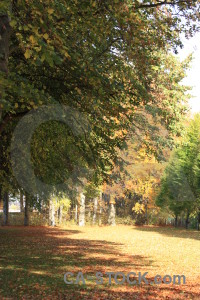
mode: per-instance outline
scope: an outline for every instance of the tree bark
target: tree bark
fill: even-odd
[[[8,225],[9,221],[9,196],[7,192],[4,192],[3,199],[3,225]]]
[[[113,203],[111,203],[109,209],[109,216],[108,221],[109,225],[114,226],[116,225],[115,220],[115,207]]]
[[[22,193],[20,191],[20,212],[24,212],[24,197]]]
[[[197,215],[197,229],[199,232],[200,228],[200,210]]]
[[[63,212],[63,206],[61,203],[58,210],[58,216],[59,224],[62,224]]]
[[[183,217],[181,215],[181,227],[185,226],[183,224]]]
[[[27,193],[25,196],[25,200],[24,215],[24,226],[29,226],[29,197]]]
[[[190,214],[191,213],[187,212],[185,224],[185,228],[188,229],[189,222],[189,218]]]
[[[102,209],[103,211],[102,206],[102,192],[100,192],[99,207],[100,205],[99,210],[99,223],[98,221],[100,227],[102,224]]]
[[[9,18],[7,14],[0,14],[0,72],[6,73],[6,77],[8,73],[8,66],[9,48],[9,43],[11,31],[10,23]],[[3,223],[4,225],[8,225],[8,220],[9,202],[9,198],[8,193],[4,193],[3,198],[3,213],[4,211],[3,218]],[[0,104],[0,128],[3,124],[1,120],[2,120],[2,108]],[[0,84],[0,101],[2,97],[2,87]]]
[[[76,203],[75,208],[75,222],[77,225],[78,221],[78,205]]]
[[[51,225],[51,200],[49,200],[48,214],[48,223],[50,227]]]
[[[9,49],[9,45],[11,30],[10,23],[8,15],[4,14],[5,15],[0,15],[0,38],[1,36],[0,43],[0,71],[1,71],[7,74],[8,72],[8,65]]]
[[[3,203],[3,199],[1,187],[0,188],[0,209],[2,207]]]
[[[55,206],[53,201],[52,198],[49,202],[49,225],[54,227],[55,225]]]
[[[88,218],[89,223],[91,219],[91,212],[92,208],[91,201],[93,200],[89,199],[88,212],[88,216],[87,214]]]
[[[79,221],[79,226],[85,226],[85,196],[81,191],[80,196],[80,206]]]
[[[94,197],[94,201],[93,199],[94,202],[93,213],[93,224],[96,224],[97,214],[98,200],[97,196],[95,199]]]
[[[148,211],[147,202],[145,205],[145,225],[148,225]]]
[[[178,215],[176,215],[175,218],[175,227],[177,227],[178,223]]]
[[[1,14],[0,17],[0,72],[2,72],[6,74],[7,76],[8,72],[8,66],[9,48],[9,43],[11,31],[11,29],[8,15],[4,14]],[[1,125],[2,112],[2,108],[0,104],[0,127],[2,124]],[[1,96],[2,88],[0,85],[0,101],[2,96],[2,94]]]

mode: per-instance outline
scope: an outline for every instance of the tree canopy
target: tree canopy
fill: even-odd
[[[180,124],[187,109],[185,105],[187,101],[186,88],[180,84],[190,61],[179,63],[169,51],[176,52],[181,43],[181,33],[191,37],[198,28],[196,21],[199,17],[199,3],[194,1],[100,1],[69,1],[63,0],[49,1],[25,0],[1,1],[0,12],[2,37],[0,44],[1,76],[0,113],[1,117],[0,130],[1,148],[1,186],[8,186],[8,181],[3,174],[8,173],[10,185],[18,186],[13,176],[10,160],[10,147],[11,137],[18,122],[30,111],[56,104],[69,107],[86,117],[91,130],[84,130],[78,138],[72,134],[70,124],[63,125],[51,120],[51,124],[44,124],[39,127],[32,146],[32,160],[37,176],[47,182],[52,178],[52,164],[59,174],[52,181],[63,180],[77,164],[94,170],[93,180],[97,182],[108,177],[117,160],[117,148],[123,148],[129,130],[140,137],[142,142],[149,151],[160,157],[163,146],[170,143],[173,135],[181,132]],[[58,158],[59,150],[65,161]],[[19,137],[18,146],[21,142]]]
[[[169,163],[161,180],[161,186],[160,191],[157,197],[157,204],[162,207],[168,206],[171,211],[177,216],[183,213],[192,214],[199,214],[200,208],[200,188],[199,173],[200,167],[199,163],[200,151],[200,115],[196,114],[190,124],[181,143],[174,152]]]

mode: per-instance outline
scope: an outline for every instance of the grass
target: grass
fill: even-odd
[[[81,228],[77,226],[71,226],[59,228],[41,227],[0,227],[0,299],[200,299],[200,278],[199,274],[200,266],[200,232],[169,228],[149,227],[119,226],[113,227],[87,227]],[[127,274],[131,272],[148,272],[147,279],[152,280],[156,274],[163,276],[167,274],[171,276],[178,274],[186,276],[186,285],[163,284],[155,285],[140,284],[130,285],[126,283],[122,285],[116,285],[113,278],[111,284],[108,283],[108,277],[105,272],[123,272]],[[86,284],[77,284],[67,285],[63,279],[64,274],[70,271],[75,274],[74,281],[78,272],[83,272]],[[99,271],[103,273],[103,285],[96,285],[94,274]]]

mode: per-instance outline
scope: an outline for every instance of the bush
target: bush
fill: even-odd
[[[116,224],[129,225],[135,225],[135,220],[132,220],[134,219],[130,216],[124,217],[125,218],[116,216]]]

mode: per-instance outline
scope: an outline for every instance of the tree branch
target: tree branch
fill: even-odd
[[[0,124],[0,137],[1,135],[1,134],[4,130],[6,126],[12,119],[24,116],[24,115],[29,112],[27,111],[23,112],[20,112],[16,114],[9,114],[7,113],[4,117],[1,123]]]
[[[182,0],[174,1],[170,1],[164,0],[166,1],[159,1],[156,3],[143,4],[136,6],[137,9],[140,8],[138,9],[143,8],[153,8],[165,5],[169,5],[173,6],[178,5],[182,3],[189,4],[191,4],[192,1],[190,0]],[[195,0],[194,2],[196,2]]]

